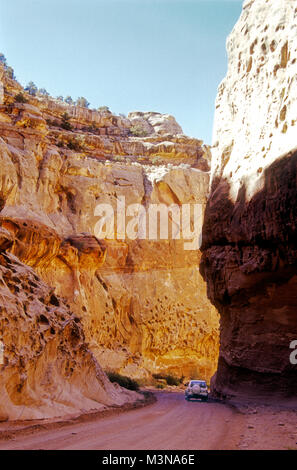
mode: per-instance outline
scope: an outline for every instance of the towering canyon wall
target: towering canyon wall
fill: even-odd
[[[207,298],[206,285],[199,272],[200,250],[186,251],[182,240],[137,240],[97,239],[93,233],[98,218],[93,214],[97,205],[107,203],[116,209],[117,200],[124,197],[126,204],[139,203],[146,208],[151,203],[175,204],[196,203],[205,206],[209,184],[210,152],[200,141],[180,134],[180,128],[173,117],[156,113],[132,113],[128,118],[63,104],[53,99],[28,96],[17,82],[8,78],[4,72],[2,79],[4,93],[0,113],[0,225],[6,238],[3,242],[3,263],[12,258],[22,272],[24,278],[17,290],[15,278],[17,274],[12,266],[11,298],[16,295],[20,321],[4,298],[0,297],[3,314],[0,335],[9,356],[3,366],[7,374],[0,377],[2,389],[7,389],[12,372],[9,367],[16,355],[20,363],[30,357],[31,373],[16,362],[11,398],[19,390],[17,405],[25,405],[22,392],[26,387],[38,400],[44,373],[54,388],[57,373],[61,375],[60,388],[68,389],[80,376],[81,386],[73,403],[69,401],[69,408],[74,409],[85,396],[84,410],[94,406],[93,399],[103,404],[122,403],[135,399],[135,395],[128,394],[109,384],[100,367],[114,370],[133,377],[147,378],[153,373],[168,373],[181,377],[202,376],[209,379],[215,371],[218,354],[218,314]],[[14,350],[15,332],[10,334],[10,329],[26,329],[19,348]],[[59,371],[47,376],[47,348],[51,348],[50,363],[54,362]],[[78,327],[80,339],[72,350],[71,329],[67,322]],[[95,382],[94,373],[101,384],[101,395],[89,395]],[[140,125],[145,131],[142,137],[134,137],[129,129]],[[79,349],[89,351],[72,364],[71,357]],[[49,386],[47,398],[58,402],[60,397]],[[30,355],[33,342],[38,344],[38,353]],[[57,362],[53,357],[64,348],[65,352]],[[55,297],[63,312],[49,301]],[[30,284],[30,276],[36,276],[36,286]],[[57,405],[55,412],[63,413],[63,406]],[[49,414],[48,408],[43,407],[43,415]],[[21,103],[20,92],[27,101]],[[61,401],[66,403],[68,398],[63,395]],[[65,126],[65,111],[69,117]],[[26,322],[28,311],[32,318]],[[86,373],[87,367],[94,372]],[[8,416],[16,417],[13,411]]]
[[[216,103],[211,180],[211,193],[206,210],[203,237],[203,254],[201,270],[207,282],[209,297],[218,309],[221,316],[221,341],[218,370],[212,384],[213,392],[222,397],[247,396],[295,396],[297,389],[296,367],[289,360],[291,341],[297,339],[297,324],[296,267],[297,259],[296,232],[297,210],[296,166],[297,160],[296,118],[297,114],[297,0],[250,0],[244,2],[242,14],[227,41],[229,63],[227,76],[220,85]]]

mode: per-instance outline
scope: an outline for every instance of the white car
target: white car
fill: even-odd
[[[208,390],[206,382],[202,380],[191,380],[188,385],[186,390],[185,391],[185,398],[188,402],[191,399],[200,399],[203,401],[207,401],[208,399]]]

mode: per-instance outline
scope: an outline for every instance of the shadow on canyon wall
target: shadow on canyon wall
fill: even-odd
[[[220,353],[217,372],[212,380],[212,392],[220,398],[249,397],[292,398],[297,392],[297,366],[290,363],[290,342],[297,339],[297,154],[296,150],[278,159],[264,171],[261,187],[248,202],[246,195],[246,186],[242,185],[235,204],[229,198],[230,186],[227,180],[218,178],[213,181],[210,197],[206,209],[203,230],[202,258],[200,268],[201,274],[207,282],[208,296],[220,313]]]

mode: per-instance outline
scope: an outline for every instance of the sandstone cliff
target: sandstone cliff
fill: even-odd
[[[281,1],[252,0],[244,2],[242,15],[227,41],[229,64],[227,76],[220,85],[217,99],[213,143],[213,156],[211,176],[211,195],[207,206],[204,225],[202,271],[208,285],[208,295],[221,314],[221,342],[218,371],[212,385],[214,393],[224,397],[271,395],[295,396],[297,389],[296,367],[289,363],[290,343],[297,335],[296,296],[296,232],[297,208],[296,173],[297,152],[296,129],[297,101],[297,48],[296,43],[297,21],[297,1]]]
[[[206,297],[206,286],[199,272],[200,251],[185,251],[181,240],[99,240],[93,235],[97,218],[93,212],[99,203],[110,203],[114,208],[118,197],[125,197],[127,203],[141,203],[146,207],[150,202],[166,204],[200,203],[205,205],[208,191],[210,152],[200,141],[183,135],[180,127],[171,116],[154,113],[135,113],[127,118],[68,105],[49,98],[38,98],[27,95],[17,82],[4,75],[2,79],[4,87],[3,103],[0,107],[0,147],[0,225],[13,241],[6,248],[6,256],[11,256],[36,276],[44,289],[53,289],[61,304],[67,305],[69,319],[72,313],[79,323],[80,333],[85,337],[90,350],[104,370],[111,369],[130,376],[145,378],[156,372],[169,373],[182,377],[201,375],[209,379],[215,371],[218,352],[218,314]],[[135,124],[134,119],[147,123],[148,129],[145,136],[136,137],[130,132]],[[111,395],[114,404],[130,400],[131,396],[117,390]],[[83,366],[79,366],[83,385],[87,379]],[[65,342],[69,335],[61,326],[61,336]],[[58,363],[59,373],[64,381],[65,372]],[[19,93],[26,98],[26,103],[18,101]],[[32,358],[32,369],[37,366],[37,359]],[[90,398],[83,388],[77,392]],[[102,384],[102,404],[106,401]],[[34,324],[31,335],[40,328]],[[69,125],[65,126],[65,111]],[[39,374],[35,379],[36,383],[42,378]],[[47,309],[47,304],[36,309]],[[44,314],[50,324],[49,314]],[[72,355],[70,346],[66,353]],[[45,354],[42,364],[47,363]],[[20,387],[16,378],[15,387]],[[52,357],[56,354],[52,346]]]
[[[33,269],[23,263],[15,256],[7,251],[13,246],[15,239],[11,232],[0,227],[0,336],[3,343],[3,362],[0,366],[0,421],[52,417],[102,409],[106,405],[119,405],[134,401],[139,397],[137,393],[127,391],[110,383],[86,343],[81,320],[71,312],[65,301],[57,296],[53,288],[42,282]]]

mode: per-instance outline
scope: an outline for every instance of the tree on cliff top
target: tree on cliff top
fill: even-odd
[[[87,100],[87,99],[83,97],[79,97],[79,99],[78,97],[75,104],[78,106],[88,108],[90,103]]]
[[[14,74],[14,69],[12,67],[8,66],[6,57],[5,56],[3,53],[0,53],[0,63],[3,65],[7,76],[12,79],[15,80],[16,78]]]
[[[50,95],[45,88],[40,88],[38,91],[38,95],[46,96],[50,96]]]
[[[2,53],[0,53],[0,63],[1,63],[5,66],[7,65],[7,61],[5,55]]]
[[[108,106],[99,106],[97,110],[102,113],[107,113],[111,114],[111,112]]]
[[[36,96],[38,89],[36,85],[35,85],[33,81],[30,81],[25,88],[25,92],[26,90],[30,95],[35,96]]]
[[[7,65],[6,72],[7,76],[11,79],[15,80],[16,78],[14,73],[14,69],[12,67],[8,66]]]
[[[75,104],[74,103],[74,102],[71,96],[68,95],[65,99],[64,101],[68,104],[71,105]]]

